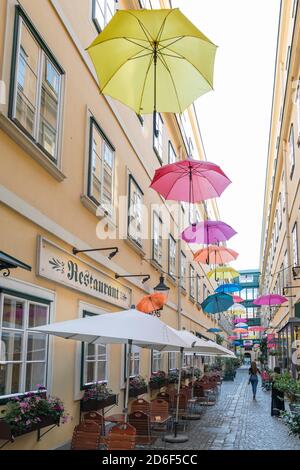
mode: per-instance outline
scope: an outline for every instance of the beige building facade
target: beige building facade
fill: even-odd
[[[287,296],[288,301],[271,312],[268,307],[265,311],[265,324],[270,326],[268,332],[280,338],[280,356],[274,356],[269,359],[272,367],[277,363],[286,369],[297,370],[293,364],[292,355],[296,347],[295,341],[300,339],[298,324],[300,320],[299,304],[300,296],[299,224],[300,190],[299,186],[300,176],[300,57],[299,53],[300,43],[300,14],[298,1],[283,0],[281,6],[274,83],[273,100],[270,131],[266,178],[261,248],[261,293],[276,293]]]
[[[218,325],[219,317],[205,314],[199,305],[215,288],[214,281],[205,276],[209,268],[193,262],[191,248],[180,240],[178,233],[191,222],[205,218],[219,219],[217,204],[213,200],[193,208],[164,201],[158,194],[149,188],[155,169],[164,164],[188,157],[206,159],[197,119],[192,106],[181,117],[170,114],[157,115],[158,137],[153,134],[152,115],[139,116],[118,102],[100,95],[94,70],[85,49],[109,20],[116,6],[113,0],[40,0],[38,9],[36,0],[7,0],[0,3],[0,165],[0,250],[29,265],[32,270],[12,269],[9,276],[0,275],[0,325],[1,345],[0,368],[0,403],[3,408],[10,397],[36,390],[37,383],[45,385],[49,394],[60,397],[74,420],[53,430],[37,443],[35,432],[20,437],[6,449],[54,449],[70,440],[74,426],[80,419],[80,401],[85,387],[96,381],[105,381],[114,392],[119,394],[119,405],[113,412],[122,410],[124,390],[124,348],[119,345],[92,346],[27,332],[30,328],[54,321],[61,321],[130,308],[145,295],[152,292],[162,273],[170,290],[167,303],[160,318],[169,325],[215,339],[207,330]],[[131,368],[132,375],[140,374],[148,381],[152,371],[174,369],[178,364],[176,354],[160,354],[135,348]],[[143,1],[119,1],[118,8],[141,8]],[[181,312],[178,312],[178,270],[180,260],[182,284],[180,294]],[[231,325],[222,317],[225,341]],[[104,247],[109,250],[73,253],[74,248],[81,251]],[[197,358],[197,365],[203,368],[203,359]],[[115,277],[135,274],[141,277]]]

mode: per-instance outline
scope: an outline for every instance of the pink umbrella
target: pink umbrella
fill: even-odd
[[[233,323],[245,322],[247,320],[244,318],[238,317],[234,319],[233,318]]]
[[[220,167],[210,162],[194,160],[183,160],[172,164],[168,164],[156,169],[154,177],[150,185],[150,187],[162,195],[165,199],[193,203],[220,196],[222,193],[231,182],[221,169]]]
[[[233,295],[234,304],[235,303],[239,303],[244,302],[244,298],[243,300],[240,296],[236,295]]]
[[[261,326],[252,326],[250,327],[249,327],[248,331],[258,332],[263,331],[266,329],[267,328],[265,328]]]
[[[263,306],[280,305],[284,303],[289,300],[287,298],[282,296],[278,294],[268,294],[260,296],[252,302],[256,305]]]
[[[228,336],[229,341],[230,340],[234,340],[239,338],[238,337],[234,335],[232,335]]]
[[[213,221],[208,220],[198,223],[194,223],[185,229],[181,234],[181,238],[188,243],[211,244],[216,244],[220,242],[229,240],[231,237],[237,233],[234,229],[225,223],[221,221]]]
[[[201,248],[201,249],[194,253],[194,260],[203,264],[224,264],[233,260],[238,257],[238,253],[233,250],[223,246],[219,246],[213,245],[214,246],[209,246],[205,248]]]

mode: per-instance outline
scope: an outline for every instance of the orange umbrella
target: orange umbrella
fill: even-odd
[[[247,330],[246,332],[245,328],[236,328],[232,330],[234,333],[247,334]]]
[[[238,253],[233,250],[223,246],[212,245],[201,249],[194,253],[194,260],[203,264],[224,264],[233,260],[238,257]]]
[[[167,298],[165,294],[158,293],[154,293],[154,294],[147,295],[142,298],[138,303],[136,306],[136,309],[144,313],[150,313],[156,310],[160,310],[166,302]]]

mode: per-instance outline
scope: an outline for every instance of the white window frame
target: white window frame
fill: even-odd
[[[156,129],[158,133],[158,136],[156,136],[154,130],[154,126],[153,129],[153,148],[161,164],[163,160],[163,137],[164,123],[162,117],[160,113],[155,113],[156,119]]]
[[[155,373],[162,370],[162,353],[159,351],[157,351],[153,350],[152,353],[151,363],[152,373]]]
[[[298,266],[299,264],[299,256],[298,237],[298,226],[297,222],[295,222],[292,231],[292,242],[293,260],[293,264],[294,266]]]
[[[298,140],[298,146],[300,143],[300,78],[299,78],[297,87],[296,98],[297,117],[298,131],[298,137],[297,142]]]
[[[181,275],[181,288],[185,290],[186,290],[186,272],[187,268],[186,265],[187,261],[185,253],[181,250],[180,257],[181,255],[181,260],[180,264],[181,270],[180,277]]]
[[[199,274],[197,274],[196,277],[196,302],[199,306],[201,303],[201,278]]]
[[[294,128],[293,124],[291,124],[289,136],[288,147],[289,158],[290,166],[290,178],[292,178],[294,172],[295,164],[295,152],[294,133]]]
[[[112,219],[114,215],[114,189],[115,167],[115,149],[105,134],[102,129],[93,115],[88,116],[90,120],[89,125],[89,138],[88,161],[88,172],[87,193],[88,197],[97,207],[101,207],[108,215]],[[105,146],[107,146],[112,153],[111,182],[111,201],[108,203],[104,203],[103,199],[104,183],[104,168],[105,164],[104,160],[105,154]],[[94,158],[93,149],[93,140],[94,131],[98,133],[101,139],[101,154],[100,158],[101,162],[101,172],[100,177],[94,174],[93,169],[93,162]],[[99,182],[101,186],[100,197],[99,201],[95,198],[92,192],[93,178],[96,178]]]
[[[109,1],[107,0],[92,0],[92,19],[98,33],[100,33],[103,29],[96,14],[96,5],[97,3],[99,9],[104,12],[103,13],[103,26],[105,27],[109,21],[110,21],[116,10],[116,4],[117,4],[116,0],[112,0],[110,1],[114,3],[113,7],[112,16],[109,16]]]
[[[47,157],[56,167],[60,168],[60,155],[62,136],[62,118],[63,100],[64,78],[64,71],[58,63],[34,26],[24,14],[20,7],[16,7],[16,29],[17,42],[14,46],[12,61],[12,69],[13,91],[10,97],[9,110],[9,117],[26,135]],[[38,66],[36,82],[35,110],[33,132],[32,134],[22,126],[16,117],[17,93],[17,84],[19,68],[19,58],[21,54],[21,36],[23,27],[26,27],[27,31],[32,37],[38,48],[39,52]],[[44,65],[46,60],[48,60],[59,76],[59,87],[57,99],[57,119],[55,133],[56,131],[55,153],[53,157],[39,141],[40,126],[41,120],[41,95],[43,80]]]
[[[173,236],[169,233],[168,246],[168,274],[174,279],[176,275],[176,261],[177,245],[176,241]]]
[[[162,266],[163,253],[162,252],[162,238],[163,234],[162,232],[163,228],[162,225],[163,223],[161,218],[159,214],[155,211],[153,211],[153,215],[152,219],[153,223],[152,230],[152,258],[158,265]]]
[[[168,163],[171,164],[176,162],[177,160],[177,156],[172,143],[169,139],[168,146]]]
[[[189,294],[191,299],[194,300],[195,300],[195,269],[190,263],[189,268]]]
[[[28,361],[27,358],[28,332],[31,329],[28,327],[29,313],[29,304],[40,305],[47,308],[48,323],[51,323],[51,306],[48,299],[38,299],[33,296],[29,295],[24,292],[18,292],[18,296],[12,293],[8,290],[0,293],[0,336],[1,337],[1,331],[22,332],[23,336],[22,343],[22,358],[18,361],[1,361],[1,355],[0,358],[0,364],[9,363],[17,363],[21,364],[20,383],[20,391],[13,393],[8,393],[0,396],[1,401],[13,397],[22,395],[29,392],[35,392],[38,390],[26,390],[26,369],[28,363],[45,363],[44,382],[42,385],[49,389],[49,375],[48,366],[50,358],[50,349],[49,338],[45,335],[41,333],[35,333],[45,337],[45,361],[39,360],[38,361],[32,360]],[[2,327],[3,316],[4,298],[6,298],[22,302],[25,306],[24,313],[24,324],[22,328]]]
[[[129,173],[128,188],[128,210],[127,233],[128,237],[132,240],[141,248],[143,247],[143,238],[142,236],[143,232],[142,227],[143,205],[143,198],[144,194],[133,176]],[[133,196],[133,202],[132,199],[132,194]]]
[[[169,352],[168,355],[168,371],[176,369],[176,352]]]

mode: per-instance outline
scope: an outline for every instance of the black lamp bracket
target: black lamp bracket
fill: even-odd
[[[97,251],[111,251],[111,252],[108,256],[109,259],[111,259],[119,252],[119,248],[117,247],[98,248],[92,249],[79,250],[74,247],[72,250],[72,252],[75,256],[76,255],[79,253],[83,253]]]

